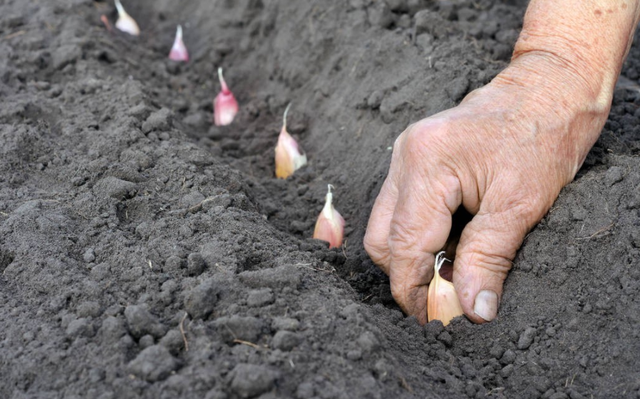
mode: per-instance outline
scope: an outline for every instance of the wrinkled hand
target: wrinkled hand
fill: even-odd
[[[478,323],[492,320],[496,317],[504,280],[517,251],[528,232],[548,211],[564,185],[572,180],[598,135],[608,112],[608,107],[597,101],[576,77],[569,79],[563,70],[552,62],[546,67],[545,60],[532,57],[508,68],[488,85],[468,95],[459,106],[409,126],[395,141],[389,173],[373,208],[365,238],[365,248],[373,260],[389,275],[393,297],[407,314],[416,316],[422,324],[426,321],[428,285],[433,275],[434,254],[446,246],[452,224],[452,215],[461,205],[474,216],[463,230],[455,255],[453,282],[467,318]]]

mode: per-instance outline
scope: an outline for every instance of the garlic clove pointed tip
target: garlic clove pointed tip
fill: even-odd
[[[300,148],[296,140],[287,132],[286,125],[286,116],[289,109],[289,105],[283,116],[283,124],[275,150],[276,177],[283,179],[287,178],[300,168],[307,164],[307,158],[305,153]]]
[[[218,75],[221,87],[221,91],[225,93],[231,92],[230,91],[226,82],[223,75],[223,69],[224,68],[220,67],[218,69]]]
[[[181,25],[178,25],[176,36],[169,55],[169,59],[176,61],[182,61],[186,62],[189,60],[189,56],[188,51],[183,41],[182,34],[182,29]]]
[[[118,12],[118,19],[115,25],[117,29],[124,32],[135,36],[139,36],[140,32],[139,27],[136,22],[126,11],[122,5],[119,0],[115,0],[115,4]]]
[[[318,218],[315,226],[313,238],[329,242],[329,248],[336,248],[341,247],[344,237],[344,230],[345,220],[341,215],[334,207],[332,202],[333,198],[331,191],[333,186],[328,185],[328,190],[325,201],[325,204]]]

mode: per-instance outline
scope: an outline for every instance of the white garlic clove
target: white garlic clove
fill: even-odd
[[[127,13],[122,5],[119,0],[115,0],[115,4],[118,12],[118,19],[115,25],[117,29],[124,32],[135,36],[139,36],[140,30],[135,20]]]
[[[428,321],[437,320],[441,320],[444,326],[448,325],[453,318],[464,314],[453,284],[445,279],[440,274],[440,268],[446,259],[443,251],[437,254],[435,259],[434,276],[429,286],[427,302],[427,311]]]

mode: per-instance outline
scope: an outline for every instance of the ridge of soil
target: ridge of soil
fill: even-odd
[[[368,215],[388,169],[393,140],[408,124],[451,107],[506,66],[521,23],[526,1],[327,0],[320,2],[293,2],[281,0],[193,1],[143,0],[124,5],[143,30],[140,38],[105,31],[99,15],[117,16],[111,3],[83,0],[32,2],[9,0],[0,3],[0,202],[0,397],[5,398],[357,398],[420,397],[449,398],[639,398],[638,357],[640,350],[640,85],[640,45],[633,44],[608,122],[575,181],[565,188],[551,211],[525,240],[506,283],[498,320],[481,326],[460,317],[445,329],[438,321],[423,326],[402,314],[392,300],[387,277],[374,266],[361,246]],[[273,148],[281,126],[282,111],[291,102],[288,127],[307,153],[310,163],[286,181],[273,178]],[[334,203],[347,221],[346,246],[338,251],[310,238],[329,183],[334,184]],[[242,107],[235,122],[227,127],[212,126],[212,99],[219,90],[215,70],[223,65],[226,79]],[[166,60],[177,24],[181,22],[192,61],[181,65]]]

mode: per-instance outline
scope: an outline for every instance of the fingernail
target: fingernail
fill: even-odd
[[[498,297],[496,293],[492,291],[488,290],[483,290],[478,293],[475,300],[474,309],[474,313],[479,316],[486,321],[491,321],[496,318],[497,314],[498,304]]]

